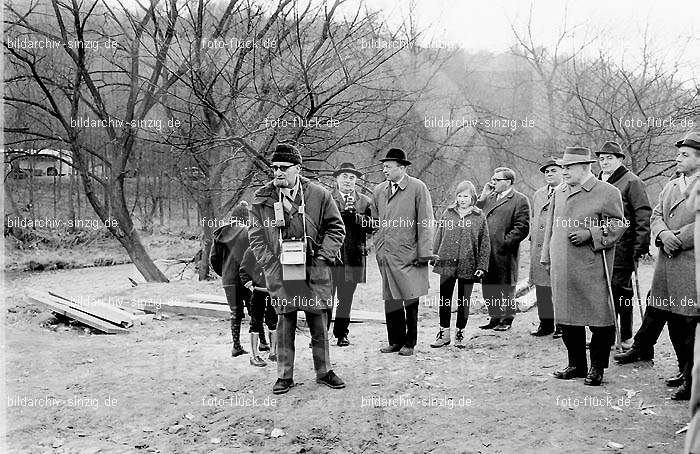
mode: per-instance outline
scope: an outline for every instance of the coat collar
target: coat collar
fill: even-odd
[[[272,206],[276,202],[278,201],[278,189],[274,185],[273,181],[270,181],[256,191],[253,199],[252,204],[260,204]],[[299,177],[304,194],[306,194],[310,180],[305,177],[301,176]]]
[[[685,195],[681,190],[680,182],[684,177],[682,174],[681,176],[671,181],[670,184],[672,184],[674,188],[669,194],[672,198],[671,200],[669,212],[675,209],[679,205],[686,200]]]
[[[620,165],[611,175],[607,181],[609,184],[613,184],[618,181],[629,171],[624,165]],[[600,172],[598,176],[598,180],[602,180],[602,178],[603,172]]]
[[[467,211],[467,215],[471,215],[473,214],[478,215],[483,213],[482,210],[477,207],[473,205],[469,207]],[[447,211],[452,211],[459,216],[459,212],[458,212],[456,203],[449,205],[447,209]]]
[[[491,195],[493,201],[493,205],[489,207],[486,214],[491,214],[494,210],[507,202],[511,199],[512,199],[515,193],[515,189],[511,190],[510,190],[508,194],[503,197],[499,200],[497,200],[497,194],[495,194]]]
[[[572,197],[573,195],[577,194],[582,191],[580,190],[584,190],[589,193],[593,188],[599,181],[592,175],[581,184],[573,188],[567,185],[565,186],[570,190],[568,197]]]

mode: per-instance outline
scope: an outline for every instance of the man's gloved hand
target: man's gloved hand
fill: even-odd
[[[571,243],[575,246],[582,246],[588,242],[592,237],[591,233],[589,229],[582,229],[569,233],[568,237]]]
[[[663,244],[663,248],[667,255],[671,256],[676,254],[682,248],[682,243],[676,235],[676,233],[669,230],[663,230],[658,236]]]

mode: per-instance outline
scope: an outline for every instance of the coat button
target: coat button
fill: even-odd
[[[540,226],[540,230],[544,230],[544,226]]]
[[[607,240],[603,239],[602,242],[603,245],[606,245],[607,244]]]
[[[537,247],[538,245],[538,247],[542,247],[542,243],[538,243]]]
[[[670,214],[671,219],[674,215],[675,214]]]

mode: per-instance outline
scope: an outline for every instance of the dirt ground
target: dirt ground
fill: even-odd
[[[287,394],[275,397],[270,391],[277,375],[274,363],[265,368],[250,367],[247,356],[230,358],[231,341],[228,320],[176,315],[132,328],[128,335],[87,334],[82,328],[60,325],[55,331],[39,324],[49,315],[23,297],[23,288],[50,289],[70,297],[115,297],[168,298],[196,292],[221,293],[218,281],[199,283],[190,278],[168,284],[130,286],[127,277],[142,281],[131,264],[100,268],[7,274],[6,343],[8,444],[12,452],[50,453],[195,452],[316,452],[457,452],[476,453],[621,451],[609,442],[623,445],[621,452],[680,452],[686,434],[674,435],[689,422],[688,403],[671,401],[662,379],[675,372],[675,361],[666,331],[661,338],[654,365],[610,366],[603,387],[585,387],[581,380],[563,381],[551,378],[551,372],[567,362],[562,340],[529,336],[537,321],[536,309],[518,315],[510,333],[484,332],[476,328],[488,318],[481,313],[471,315],[467,328],[468,348],[430,349],[437,325],[437,307],[431,304],[437,292],[437,276],[431,273],[431,294],[421,305],[417,354],[407,358],[377,352],[387,337],[384,324],[351,324],[351,346],[343,349],[331,344],[332,368],[348,383],[344,390],[334,390],[315,384],[307,331],[297,334],[296,386]],[[366,310],[383,310],[377,284],[360,286],[355,307]],[[650,285],[651,264],[645,264],[641,270],[643,294]],[[369,258],[369,282],[379,282],[374,259]],[[247,339],[247,322],[241,338]]]

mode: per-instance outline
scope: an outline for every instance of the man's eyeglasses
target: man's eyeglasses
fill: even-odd
[[[490,180],[495,181],[510,181],[510,179],[508,178],[493,178]]]
[[[270,168],[274,171],[281,170],[279,171],[285,172],[289,169],[295,165],[271,165]]]

